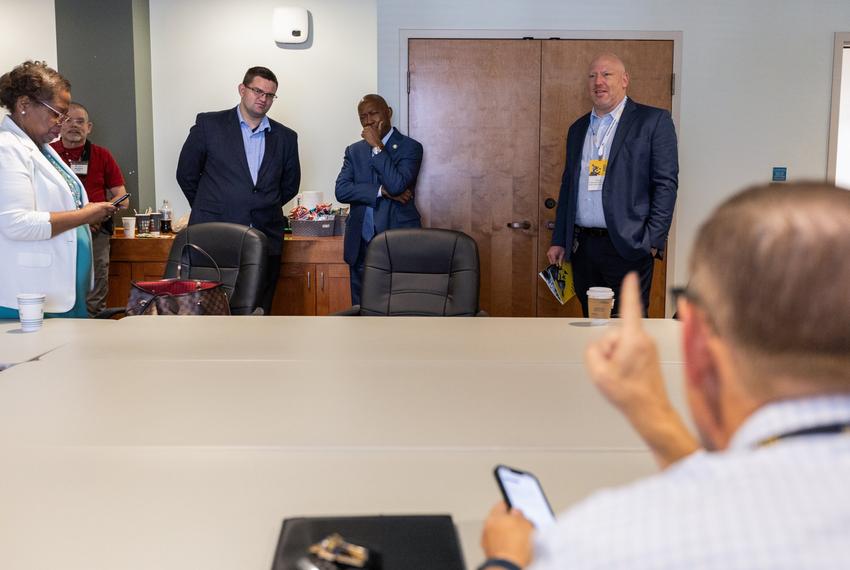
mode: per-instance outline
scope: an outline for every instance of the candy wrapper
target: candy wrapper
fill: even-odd
[[[314,208],[309,210],[303,206],[297,206],[291,209],[289,216],[290,220],[325,220],[333,218],[332,204],[326,203],[320,203]]]

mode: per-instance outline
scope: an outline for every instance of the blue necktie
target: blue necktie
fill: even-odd
[[[364,214],[364,218],[362,228],[362,237],[367,243],[371,241],[375,234],[374,219],[374,208],[367,206]]]
[[[374,215],[374,208],[367,206],[365,211],[361,235],[364,241],[369,242],[371,241],[375,234]],[[377,174],[373,167],[371,174],[373,183],[377,183],[378,179]],[[371,157],[373,158],[376,153],[371,150]]]

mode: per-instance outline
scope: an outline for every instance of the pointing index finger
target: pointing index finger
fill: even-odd
[[[635,332],[641,330],[642,308],[638,277],[636,272],[630,272],[624,279],[621,287],[620,296],[620,316],[623,321],[624,330]]]

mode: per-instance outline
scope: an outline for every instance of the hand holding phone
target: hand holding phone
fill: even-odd
[[[505,501],[509,508],[519,509],[528,520],[534,525],[537,530],[542,530],[555,523],[555,516],[538,480],[534,475],[528,472],[508,467],[504,465],[498,465],[493,471]]]
[[[111,201],[111,205],[116,206],[129,199],[131,195],[129,194],[131,193],[126,193],[115,199],[116,200]]]

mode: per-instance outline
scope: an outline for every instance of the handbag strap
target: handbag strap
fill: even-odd
[[[143,304],[143,308],[141,310],[138,314],[141,315],[145,315],[153,303],[160,295],[158,294],[153,294],[147,301],[147,302]]]
[[[195,244],[187,242],[181,248],[180,260],[177,267],[177,279],[181,279],[181,272],[183,265],[183,258],[186,248],[191,248],[197,251],[206,257],[213,265],[217,271],[218,275],[218,282],[222,282],[222,276],[220,268],[214,259],[205,251],[200,247]],[[191,270],[191,256],[186,256],[189,262],[187,265],[189,270]]]

